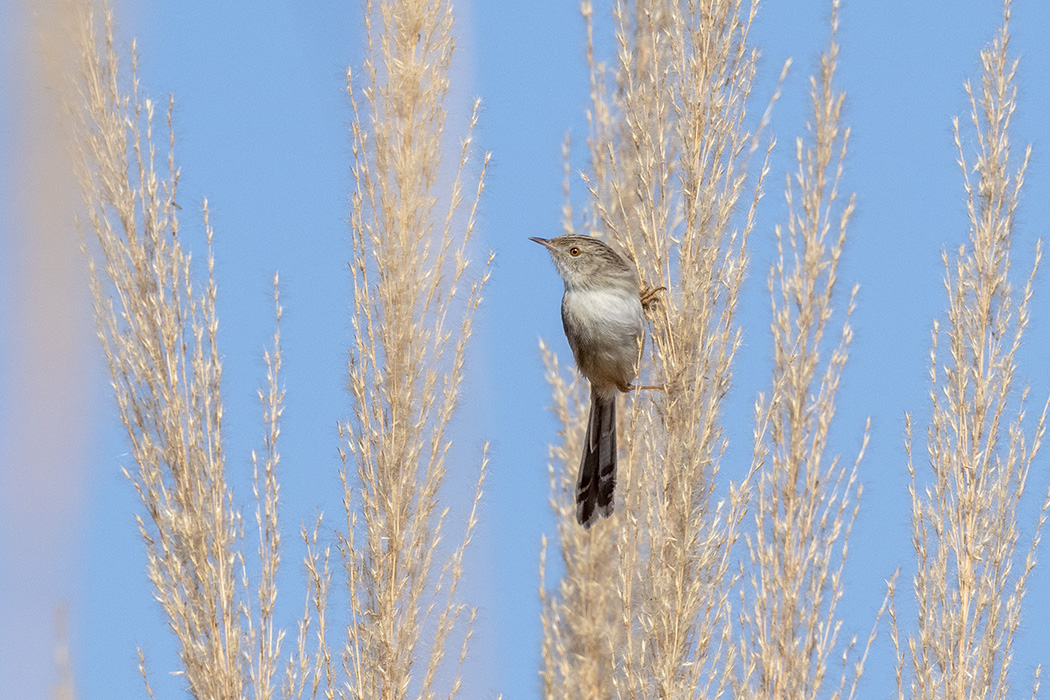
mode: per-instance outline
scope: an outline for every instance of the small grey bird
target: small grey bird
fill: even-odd
[[[636,375],[644,329],[644,320],[638,273],[635,265],[597,238],[570,234],[551,239],[529,238],[547,248],[565,287],[561,310],[564,330],[578,369],[591,383],[591,405],[576,492],[577,521],[588,529],[599,516],[608,517],[612,514],[617,460],[615,404],[617,393],[628,391]]]

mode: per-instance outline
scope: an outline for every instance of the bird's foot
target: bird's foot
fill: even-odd
[[[651,304],[656,300],[659,293],[666,290],[667,288],[663,286],[653,287],[648,287],[648,286],[640,291],[640,299],[643,309],[648,310]]]

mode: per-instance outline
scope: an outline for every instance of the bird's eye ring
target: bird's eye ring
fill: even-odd
[[[581,251],[578,247],[573,247],[569,249],[569,254],[574,257],[579,256]]]

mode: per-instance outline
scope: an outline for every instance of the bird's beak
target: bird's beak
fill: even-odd
[[[531,237],[528,239],[542,245],[550,250],[552,247],[550,241],[547,239],[536,237]]]

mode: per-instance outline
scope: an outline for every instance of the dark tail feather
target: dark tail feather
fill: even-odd
[[[616,474],[617,447],[616,442],[615,397],[603,398],[592,390],[590,412],[576,491],[577,520],[585,528],[589,528],[596,520],[598,516],[607,517],[612,514]]]

